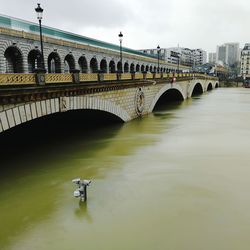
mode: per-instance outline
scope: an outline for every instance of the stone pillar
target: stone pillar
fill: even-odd
[[[73,83],[77,83],[75,84],[80,83],[80,74],[79,76],[80,70],[76,69],[72,69],[73,70],[70,70],[71,75],[72,73],[72,77]]]
[[[24,57],[23,55],[22,61],[23,69],[23,73],[29,73],[28,62],[26,54]]]

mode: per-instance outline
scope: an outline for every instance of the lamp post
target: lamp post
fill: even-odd
[[[160,46],[158,44],[157,48],[158,58],[158,66],[157,71],[159,74],[159,60],[160,50]]]
[[[179,75],[180,62],[180,54],[178,52],[178,59],[177,72]]]
[[[121,69],[123,68],[122,63],[122,43],[123,35],[121,31],[118,35],[120,43],[120,59],[121,67],[120,72],[121,74],[123,70]]]
[[[35,10],[37,14],[37,18],[39,21],[40,35],[41,51],[42,58],[41,61],[42,70],[45,71],[44,59],[43,46],[42,31],[41,21],[43,16],[43,9],[41,7],[39,3],[37,4],[37,8],[35,8]]]

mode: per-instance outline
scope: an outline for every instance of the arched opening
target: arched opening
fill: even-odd
[[[182,93],[179,90],[175,89],[169,89],[165,92],[164,92],[158,100],[154,108],[154,110],[157,109],[164,109],[166,105],[166,104],[173,103],[178,104],[184,100]]]
[[[42,68],[43,64],[42,66],[42,56],[41,52],[37,49],[34,49],[30,51],[28,55],[28,71],[29,73],[33,73],[37,68]]]
[[[163,68],[161,66],[160,71],[161,72],[163,72]]]
[[[210,82],[207,87],[207,91],[211,91],[212,89],[212,84]]]
[[[82,73],[87,73],[88,71],[88,66],[86,58],[83,56],[81,56],[78,61],[79,66],[81,74]]]
[[[217,82],[215,85],[215,88],[218,88],[219,86]]]
[[[150,66],[149,71],[152,72],[153,70],[152,66]]]
[[[146,72],[150,71],[149,70],[149,66],[147,65],[145,69]]]
[[[60,147],[62,140],[67,144],[72,135],[81,136],[86,139],[90,136],[95,136],[96,132],[96,129],[100,129],[106,126],[112,125],[112,128],[113,132],[120,129],[123,123],[123,120],[114,114],[104,111],[85,109],[81,110],[71,110],[64,112],[55,113],[38,118],[27,121],[1,133],[0,145],[2,154],[1,157],[1,164],[3,159],[10,160],[9,156],[13,151],[13,141],[16,141],[14,146],[18,149],[13,159],[18,163],[18,160],[14,159],[16,157],[22,158],[26,151],[28,158],[28,153],[27,148],[31,149],[35,147],[39,150],[31,151],[40,158],[41,152],[46,147],[46,152],[50,151],[55,147]],[[27,140],[27,133],[32,138],[36,138],[36,140]],[[114,122],[118,126],[113,126]],[[82,133],[83,129],[86,133]],[[3,154],[4,151],[7,155]]]
[[[5,60],[6,58],[6,73],[23,73],[23,58],[20,50],[15,46],[11,46],[7,48],[4,54]]]
[[[128,73],[129,71],[129,64],[126,62],[124,65],[124,73]]]
[[[74,58],[72,54],[68,54],[68,56],[67,54],[64,60],[64,72],[67,73],[72,72],[70,71],[75,69],[75,62]]]
[[[153,71],[154,72],[156,72],[157,69],[156,66],[154,66]]]
[[[107,61],[104,59],[102,59],[100,63],[100,69],[102,73],[107,73]]]
[[[118,72],[122,73],[123,71],[122,67],[122,63],[119,61],[117,64],[117,68]]]
[[[132,62],[130,66],[130,71],[131,73],[135,72],[135,66]]]
[[[96,58],[92,58],[90,62],[90,73],[97,73],[98,71],[98,63]]]
[[[48,58],[48,73],[61,73],[61,61],[58,53],[57,52],[54,52],[50,53],[50,54]]]
[[[112,59],[109,64],[109,72],[111,73],[115,73],[116,72],[115,63]]]
[[[196,96],[202,94],[203,93],[203,89],[201,84],[199,83],[197,83],[194,88],[192,94],[192,96]]]
[[[136,72],[139,72],[140,70],[140,65],[138,63],[136,66]]]
[[[141,65],[141,72],[144,72],[145,70],[145,66],[143,65]]]

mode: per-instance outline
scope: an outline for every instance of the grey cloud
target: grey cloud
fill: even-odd
[[[78,26],[99,27],[107,27],[105,28],[114,27],[118,27],[124,25],[132,14],[125,4],[118,2],[114,0],[102,0],[104,1],[92,0],[93,1],[72,0],[70,5],[66,2],[61,1],[61,3],[59,6],[53,1],[46,0],[48,1],[44,1],[48,7],[48,11],[47,18],[55,23],[59,25],[63,23],[70,27]],[[56,7],[58,10],[55,12]]]
[[[65,26],[69,28],[74,27],[74,30],[77,26],[100,27],[118,27],[124,25],[131,17],[132,13],[128,7],[126,7],[126,4],[115,0],[105,0],[101,1],[95,0],[90,1],[82,0],[61,1],[41,0],[40,2],[42,7],[44,8],[44,23],[48,23],[54,26],[59,27]],[[11,16],[18,17],[25,19],[32,20],[36,21],[34,9],[38,1],[30,0],[26,0],[21,2],[20,0],[10,0],[7,2],[4,0],[0,0],[6,2],[1,4],[1,11]],[[11,8],[11,6],[18,6],[21,8]]]
[[[129,46],[135,48],[155,47],[159,44],[166,47],[176,46],[178,43],[182,46],[193,48],[199,47],[210,51],[214,51],[217,45],[226,42],[235,41],[239,41],[242,45],[250,40],[247,32],[245,28],[250,21],[249,9],[250,5],[249,0],[239,0],[235,1],[227,0],[194,0],[190,1],[184,0],[105,0],[66,0],[40,0],[45,13],[43,23],[50,26],[74,32],[74,33],[89,34],[95,38],[102,39],[112,42],[117,38],[116,33],[121,30],[126,34],[125,39]],[[36,21],[36,16],[34,10],[38,0],[0,0],[2,13],[32,21]],[[115,38],[109,34],[114,34]]]

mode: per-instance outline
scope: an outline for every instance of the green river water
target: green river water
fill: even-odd
[[[38,140],[34,134],[50,129],[44,126],[29,134],[29,129],[21,130],[22,138],[12,136],[1,141],[2,153],[0,167],[1,172],[0,183],[0,249],[9,250],[73,250],[78,249],[97,250],[246,250],[250,249],[250,89],[231,88],[229,89],[218,89],[181,103],[164,106],[142,119],[137,119],[125,124],[113,124],[95,128],[65,130],[54,137],[45,133]],[[92,183],[88,190],[88,203],[79,205],[78,199],[73,197],[74,186],[70,181],[76,177],[91,179]],[[5,150],[5,140],[7,140],[9,149]],[[18,144],[14,138],[18,138]]]

